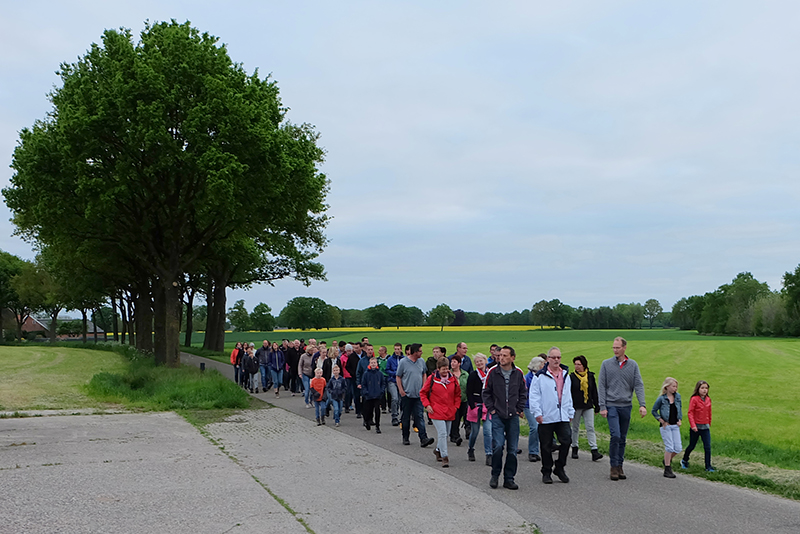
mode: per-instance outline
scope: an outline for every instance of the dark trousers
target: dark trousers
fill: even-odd
[[[695,448],[699,439],[702,439],[705,455],[705,468],[707,469],[711,467],[711,454],[710,433],[710,429],[700,429],[696,432],[690,429],[690,442],[684,453],[683,460],[688,463],[690,454]]]
[[[558,440],[558,458],[555,462],[555,472],[562,471],[566,465],[568,455],[571,442],[571,430],[569,422],[557,422],[555,423],[540,423],[538,426],[538,434],[539,438],[542,464],[541,473],[549,475],[553,469],[554,464],[553,457],[553,439],[554,433]]]
[[[402,417],[401,415],[402,433],[403,439],[407,441],[410,437],[411,427],[411,419],[413,415],[414,425],[418,430],[418,436],[421,442],[428,439],[423,412],[423,406],[420,398],[412,398],[406,395],[401,397]]]
[[[362,413],[365,424],[380,426],[380,418],[381,414],[380,405],[380,398],[373,399],[364,399],[362,403]]]
[[[456,412],[455,418],[451,425],[450,436],[451,440],[455,440],[460,438],[460,430],[462,422],[465,418],[468,406],[466,402],[462,402],[460,406]]]

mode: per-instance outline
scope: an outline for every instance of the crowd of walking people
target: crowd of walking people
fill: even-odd
[[[430,358],[423,359],[422,344],[395,344],[391,355],[384,345],[376,352],[366,336],[359,342],[333,341],[329,348],[325,341],[284,339],[281,343],[264,341],[257,350],[253,343],[238,343],[230,355],[237,383],[252,393],[272,391],[279,398],[281,388],[293,396],[303,395],[306,408],[314,408],[317,425],[324,425],[331,416],[338,428],[343,414],[354,412],[366,430],[381,434],[381,415],[389,415],[392,427],[400,427],[403,444],[408,446],[413,432],[424,449],[436,443],[433,454],[444,469],[451,465],[451,444],[458,446],[467,440],[467,461],[474,462],[478,437],[482,434],[486,466],[491,466],[490,487],[498,488],[501,475],[503,488],[515,490],[521,418],[528,420],[528,462],[541,462],[542,483],[553,484],[553,477],[568,484],[567,458],[579,459],[578,434],[583,421],[592,461],[601,460],[594,424],[595,413],[608,420],[609,432],[610,481],[627,480],[623,467],[634,392],[637,398],[641,418],[647,415],[643,381],[637,363],[626,355],[627,341],[619,336],[613,342],[614,357],[602,361],[598,375],[591,371],[584,354],[572,358],[573,372],[562,361],[561,349],[554,347],[530,360],[525,374],[517,365],[514,347],[491,345],[488,357],[480,352],[469,358],[467,343],[460,343],[449,357],[445,346],[432,347]],[[710,438],[711,408],[708,383],[701,380],[695,386],[687,413],[691,429],[689,447],[683,452],[681,442],[682,403],[677,380],[668,376],[650,412],[659,424],[664,446],[663,477],[676,478],[671,462],[679,453],[684,452],[680,465],[684,470],[699,439],[703,441],[706,471],[712,471]],[[428,436],[428,424],[434,428],[434,436]]]

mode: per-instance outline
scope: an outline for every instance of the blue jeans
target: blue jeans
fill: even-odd
[[[491,419],[488,419],[483,422],[483,440],[485,455],[488,456],[493,454],[492,439],[492,426]],[[470,422],[471,427],[471,431],[469,439],[469,449],[474,449],[474,448],[480,428],[481,423],[479,422]]]
[[[310,383],[311,377],[308,376],[304,374],[301,376],[305,394],[305,402],[307,406],[311,403],[310,396]]]
[[[277,391],[280,387],[283,382],[283,370],[270,369],[270,373],[272,378],[272,383]]]
[[[411,425],[411,421],[412,415],[414,420],[414,425],[418,430],[418,436],[421,442],[428,439],[426,428],[426,422],[423,413],[423,406],[420,398],[413,398],[407,396],[401,397],[402,415],[401,424],[402,422],[402,436],[404,440],[410,439]]]
[[[238,365],[234,365],[234,382],[238,385],[240,382],[240,368]]]
[[[632,406],[621,407],[609,406],[607,408],[608,413],[607,417],[610,434],[610,443],[609,447],[610,465],[615,468],[623,465],[627,434],[630,425]]]
[[[262,365],[260,364],[259,366],[260,370],[262,387],[263,391],[267,391],[268,387],[267,383],[268,369],[266,365]]]
[[[329,399],[328,403],[333,406],[334,419],[336,423],[340,423],[340,418],[343,407],[343,400],[339,400]]]
[[[711,452],[710,433],[710,429],[699,429],[699,427],[697,432],[690,430],[690,441],[689,445],[685,450],[683,457],[683,460],[688,463],[690,454],[695,448],[699,439],[702,439],[705,456],[705,468],[707,469],[711,468]]]
[[[534,454],[539,455],[540,451],[538,429],[538,424],[530,408],[525,408],[524,412],[529,426],[528,447],[528,455]]]
[[[344,401],[345,409],[349,410],[353,402],[355,395],[355,378],[345,378],[345,397]],[[360,402],[359,405],[360,408]]]
[[[322,400],[324,401],[314,401],[315,409],[315,413],[317,420],[325,416],[326,401]]]
[[[391,415],[393,422],[399,418],[399,393],[396,382],[390,379],[387,383],[387,390],[389,394],[391,399],[390,404]]]
[[[492,437],[494,446],[492,464],[492,477],[498,477],[503,472],[504,481],[513,481],[517,470],[517,452],[519,437],[519,419],[516,415],[508,419],[503,419],[495,414],[492,418]],[[503,447],[507,448],[505,466],[503,466]]]

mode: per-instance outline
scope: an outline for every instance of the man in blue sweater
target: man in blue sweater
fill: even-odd
[[[618,336],[613,343],[613,350],[616,357],[604,360],[599,371],[598,390],[600,414],[608,419],[610,435],[609,455],[610,459],[610,480],[623,480],[627,478],[623,470],[623,466],[627,432],[629,428],[632,408],[632,395],[635,390],[640,407],[639,412],[643,419],[647,414],[643,381],[637,363],[626,356],[627,341]]]

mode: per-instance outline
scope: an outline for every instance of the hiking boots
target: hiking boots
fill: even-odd
[[[320,418],[316,418],[317,427],[318,426],[320,426],[322,424],[320,420]]]
[[[571,458],[574,459],[578,459],[579,457],[578,452],[579,448],[577,447],[572,447],[572,451]]]
[[[325,421],[325,416],[323,415],[320,419],[321,425],[325,425],[326,424]]]
[[[551,476],[550,473],[543,473],[542,478],[542,482],[545,484],[553,484],[553,481]]]
[[[619,466],[618,467],[618,476],[620,480],[624,480],[627,478],[623,471],[623,466],[621,465]]]
[[[529,462],[537,462],[541,460],[540,456],[537,454],[529,454],[528,457]]]
[[[562,483],[567,483],[569,482],[569,478],[565,472],[563,468],[562,469],[558,469],[554,470],[553,474],[555,474],[559,479]]]
[[[592,461],[597,461],[603,458],[603,455],[596,449],[592,449],[591,451]]]
[[[491,466],[492,465],[492,461],[493,455],[489,454],[491,455],[486,455],[485,465],[487,466]]]
[[[420,446],[423,448],[424,448],[434,443],[435,439],[430,437],[425,440],[421,440]]]
[[[469,450],[468,448],[468,460],[474,462],[475,460],[474,449],[470,448]]]
[[[448,468],[449,466],[449,457],[445,456],[446,457],[442,457],[442,468]]]
[[[619,467],[615,466],[611,466],[610,469],[610,478],[613,482],[619,480]]]
[[[491,476],[489,485],[490,485],[491,488],[495,489],[498,487],[499,477],[497,476]]]
[[[434,456],[436,457],[436,461],[438,462],[442,462],[442,457],[438,448],[435,448],[433,451]]]
[[[667,465],[664,467],[664,471],[663,476],[667,478],[676,478],[676,475],[673,473],[671,465]]]
[[[512,490],[517,490],[519,487],[512,478],[504,481],[503,486],[504,488]]]

